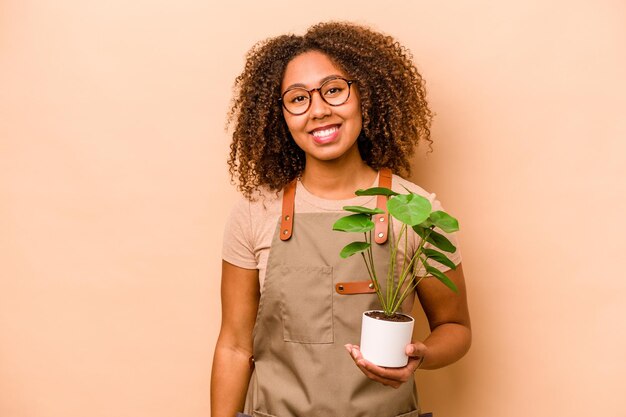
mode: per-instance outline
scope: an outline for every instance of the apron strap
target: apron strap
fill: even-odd
[[[383,195],[379,195],[377,198],[377,208],[378,208],[386,212],[383,214],[378,214],[374,216],[373,220],[375,224],[375,235],[374,239],[377,244],[383,244],[387,241],[389,228],[389,216],[386,209],[387,197]],[[379,182],[378,186],[391,189],[392,177],[392,171],[388,168],[381,168],[379,172]]]
[[[281,229],[280,238],[283,242],[291,238],[293,231],[294,208],[297,179],[295,179],[285,186],[282,201]],[[388,233],[388,215],[386,208],[387,197],[380,194],[377,198],[377,207],[386,213],[375,215],[373,219],[375,223],[375,242],[378,244],[383,244],[387,241]],[[378,186],[391,189],[392,177],[392,171],[388,168],[381,168],[379,171],[379,179]]]
[[[375,289],[374,285],[370,279],[365,281],[342,282],[335,284],[335,289],[338,294],[343,294],[347,295],[352,294],[361,294],[374,293]]]
[[[290,239],[292,235],[293,229],[294,206],[295,198],[295,192],[297,183],[297,178],[285,186],[282,202],[282,213],[280,231],[281,229],[280,238],[282,241],[286,241]]]

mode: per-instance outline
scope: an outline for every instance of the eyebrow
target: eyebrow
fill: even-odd
[[[320,80],[318,85],[320,86],[325,82],[331,79],[338,78],[343,78],[343,76],[338,74],[334,74],[325,77]],[[296,83],[287,87],[284,91],[286,91],[293,88],[297,88],[298,87],[307,89],[306,85],[305,85],[301,83]]]

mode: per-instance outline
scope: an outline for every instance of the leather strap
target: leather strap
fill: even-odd
[[[377,244],[383,244],[387,241],[389,228],[389,216],[386,209],[387,197],[383,195],[379,195],[377,198],[377,208],[378,208],[386,212],[383,214],[378,214],[373,217],[373,220],[375,224],[375,235],[374,239]],[[392,177],[392,171],[388,168],[381,168],[379,172],[379,187],[383,187],[391,189]]]
[[[293,231],[294,205],[295,199],[295,192],[297,183],[297,179],[295,179],[285,186],[282,202],[282,211],[280,233],[280,239],[285,242],[291,238]],[[377,198],[377,207],[385,212],[385,214],[378,214],[373,217],[375,224],[375,237],[374,239],[377,244],[383,244],[387,241],[389,226],[388,228],[389,218],[388,213],[386,213],[386,207],[387,197],[380,194]],[[388,168],[381,168],[379,172],[379,187],[391,188],[392,180],[392,171]]]
[[[366,281],[343,282],[335,284],[335,289],[338,294],[346,295],[357,294],[363,294],[374,293],[375,291],[374,285],[370,279]]]
[[[297,183],[297,179],[295,179],[285,186],[282,202],[282,212],[280,230],[280,239],[285,242],[291,238],[293,231],[294,204],[295,200],[295,192]]]

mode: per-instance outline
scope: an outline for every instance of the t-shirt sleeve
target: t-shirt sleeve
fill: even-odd
[[[255,255],[254,238],[253,240],[254,232],[252,227],[250,202],[241,196],[234,206],[226,222],[223,239],[222,259],[238,267],[249,269],[258,269],[258,263]]]

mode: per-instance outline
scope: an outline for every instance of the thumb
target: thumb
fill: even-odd
[[[423,349],[416,343],[412,343],[408,345],[407,346],[405,350],[407,356],[413,357],[418,356],[422,356],[422,353]]]
[[[408,346],[407,344],[406,351],[405,349],[407,355],[410,356],[415,356],[417,353],[417,349],[415,345],[413,344],[409,344]]]

